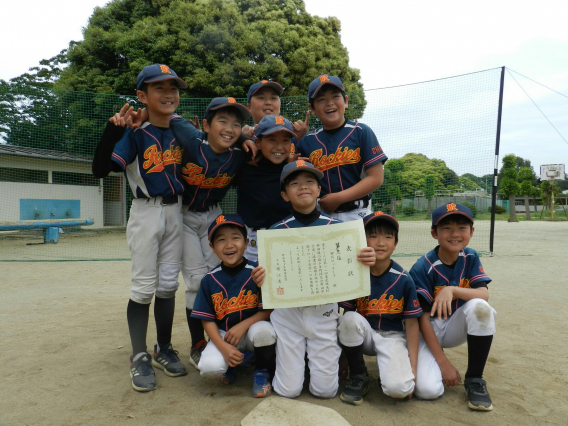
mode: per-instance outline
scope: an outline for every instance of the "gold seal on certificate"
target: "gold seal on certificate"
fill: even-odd
[[[332,225],[296,228],[280,230],[260,230],[257,234],[257,240],[259,264],[265,268],[266,274],[262,288],[262,297],[263,307],[267,309],[296,307],[316,305],[349,300],[370,295],[370,268],[357,261],[357,253],[367,245],[362,221],[351,221]]]

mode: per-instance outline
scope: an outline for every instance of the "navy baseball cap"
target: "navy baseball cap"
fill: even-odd
[[[235,99],[231,97],[217,97],[212,100],[207,108],[205,113],[205,117],[209,116],[209,112],[226,107],[233,107],[240,111],[242,116],[245,121],[250,118],[250,113],[244,105],[237,103]]]
[[[139,74],[137,78],[137,90],[141,90],[144,83],[149,83],[164,80],[172,79],[178,81],[178,87],[184,89],[188,87],[187,83],[185,81],[178,77],[176,73],[170,68],[166,65],[162,64],[154,64],[144,67],[143,69]]]
[[[440,220],[447,216],[454,214],[460,214],[467,217],[473,223],[473,215],[471,210],[467,207],[461,204],[457,203],[449,203],[436,208],[432,211],[432,229],[436,226]]]
[[[315,175],[319,181],[323,176],[323,172],[315,168],[312,164],[307,161],[303,160],[297,160],[289,163],[285,165],[282,171],[280,180],[281,184],[282,184],[287,176],[294,172],[299,171],[306,171],[311,173]]]
[[[370,223],[374,221],[383,220],[388,222],[394,226],[397,231],[399,230],[399,224],[397,220],[392,216],[384,213],[382,211],[378,211],[364,217],[363,220],[365,228],[369,223]]]
[[[283,131],[289,132],[294,138],[296,135],[294,132],[293,127],[289,120],[279,115],[268,115],[263,118],[257,126],[255,133],[255,137],[262,135],[267,135],[278,132]]]
[[[247,103],[249,103],[252,96],[260,89],[264,87],[269,87],[276,91],[276,92],[280,97],[284,90],[282,86],[278,83],[274,81],[263,80],[250,86],[247,96]]]
[[[309,86],[308,96],[309,100],[313,99],[324,85],[329,84],[338,87],[342,92],[346,92],[345,91],[344,87],[340,78],[336,76],[329,76],[326,74],[322,74],[317,78],[312,81]]]
[[[243,229],[244,237],[247,238],[247,230],[244,222],[239,215],[220,215],[213,221],[209,227],[208,232],[208,238],[211,243],[216,230],[221,227],[225,225],[231,225],[240,227]]]

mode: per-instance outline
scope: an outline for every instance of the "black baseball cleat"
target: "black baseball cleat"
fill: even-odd
[[[466,378],[464,382],[465,391],[468,397],[468,406],[470,409],[482,411],[489,411],[493,410],[493,407],[491,399],[487,390],[486,381],[480,378]]]
[[[340,398],[344,402],[355,405],[360,405],[363,401],[363,397],[367,392],[369,388],[370,377],[366,372],[362,374],[350,375],[349,383],[343,392],[341,393]]]

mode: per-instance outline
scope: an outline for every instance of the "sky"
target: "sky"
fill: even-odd
[[[305,0],[306,10],[312,15],[337,17],[341,22],[341,39],[349,54],[350,66],[359,69],[365,90],[415,83],[505,66],[560,92],[562,96],[513,73],[517,80],[556,127],[568,141],[568,97],[568,62],[568,33],[565,22],[568,11],[568,3],[564,0],[478,0],[470,2],[450,0],[405,0],[389,1],[367,0]],[[0,58],[0,79],[8,80],[25,72],[43,59],[52,57],[68,46],[70,40],[82,40],[82,28],[86,26],[95,6],[104,6],[105,0],[20,0],[16,2],[3,2],[0,18]],[[541,164],[568,163],[568,145],[556,131],[507,72],[505,83],[500,155],[511,153],[530,159],[537,174]]]

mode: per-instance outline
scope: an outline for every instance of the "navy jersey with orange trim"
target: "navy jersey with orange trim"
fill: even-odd
[[[415,283],[417,292],[420,297],[422,302],[426,304],[425,310],[430,307],[439,291],[446,286],[454,286],[464,288],[473,288],[486,287],[491,280],[485,273],[476,251],[467,247],[460,252],[453,269],[445,265],[438,257],[435,249],[429,252],[418,260],[411,269],[410,273]],[[452,303],[452,314],[466,302],[464,300],[456,298]]]
[[[338,219],[335,219],[328,215],[324,213],[320,213],[319,217],[313,222],[307,225],[303,225],[300,221],[297,220],[293,214],[287,217],[271,226],[270,229],[277,229],[296,228],[318,226],[325,225],[329,225],[333,224],[342,223],[342,221]]]
[[[415,285],[409,273],[398,264],[391,260],[391,266],[380,276],[371,275],[371,295],[342,303],[338,304],[349,312],[355,310],[365,317],[373,329],[384,331],[404,331],[403,318],[419,318],[423,313],[417,295]]]
[[[246,153],[241,149],[233,146],[221,154],[215,154],[205,138],[206,133],[197,131],[193,125],[175,114],[170,121],[170,126],[183,150],[181,161],[181,178],[185,188],[183,196],[183,204],[192,209],[205,209],[220,202],[229,190],[236,175],[247,161]]]
[[[216,267],[203,277],[194,305],[191,316],[203,320],[214,321],[221,330],[227,331],[235,325],[252,316],[262,309],[261,290],[252,280],[251,272],[259,263],[246,260],[248,265],[233,277],[222,270],[221,265]]]
[[[309,157],[310,163],[323,172],[324,176],[320,182],[322,188],[321,196],[342,191],[355,185],[361,180],[363,171],[379,163],[384,163],[387,159],[374,133],[367,125],[349,120],[348,119],[343,128],[333,134],[326,132],[323,127],[306,134],[294,148],[304,157]]]
[[[171,129],[162,129],[145,122],[140,128],[133,130],[127,128],[124,134],[115,146],[111,159],[120,166],[125,173],[135,198],[151,198],[159,195],[164,196],[181,194],[185,191],[180,178],[180,171],[182,159],[182,150]]]

